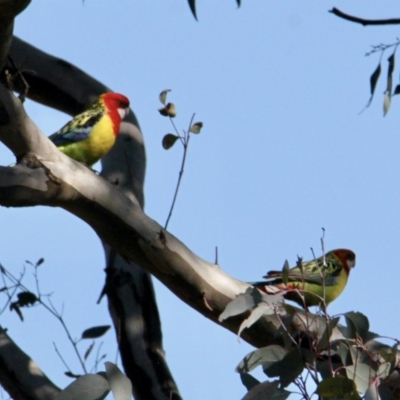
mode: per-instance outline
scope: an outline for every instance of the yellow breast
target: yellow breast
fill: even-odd
[[[318,296],[313,296],[311,293],[306,293],[304,294],[307,306],[319,305],[321,300],[317,297],[325,298],[326,305],[330,303],[334,300],[341,294],[345,287],[348,279],[348,275],[344,269],[342,269],[339,276],[337,281],[334,285],[330,286],[324,286],[307,282],[304,285],[304,290],[310,292],[314,293]]]
[[[58,147],[59,149],[72,158],[91,166],[109,152],[116,140],[111,119],[109,117],[105,116],[94,126],[88,138],[82,141]]]

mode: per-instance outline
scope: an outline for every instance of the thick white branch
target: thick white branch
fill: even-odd
[[[2,374],[1,383],[14,399],[52,400],[60,391],[46,376],[40,369],[38,365],[13,342],[2,327],[0,327],[0,374]]]

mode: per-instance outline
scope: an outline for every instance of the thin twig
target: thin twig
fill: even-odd
[[[60,322],[63,327],[65,332],[66,332],[68,338],[73,346],[74,349],[80,363],[85,374],[87,373],[87,372],[84,361],[82,359],[77,347],[77,341],[74,340],[71,335],[63,319],[62,315],[58,313],[51,301],[49,298],[48,300],[50,304],[53,309],[52,313]]]
[[[36,264],[34,267],[34,276],[36,284],[37,293],[37,297],[39,301],[41,299],[41,295],[39,286],[39,282],[38,278],[37,269],[38,268]]]
[[[95,363],[92,369],[93,372],[94,370],[94,373],[97,373],[97,369],[99,364],[101,360],[105,358],[105,355],[100,356],[100,353],[99,355],[102,346],[104,342],[101,342],[98,346],[96,354]]]
[[[278,313],[277,308],[275,308],[275,314],[279,321],[281,325],[281,326],[284,330],[288,336],[289,338],[294,344],[297,348],[299,348],[299,344],[297,343],[293,337],[289,332],[283,322],[281,318],[280,319],[279,311]]]
[[[6,294],[8,296],[8,300],[1,311],[0,310],[0,314],[2,314],[11,302],[15,294],[19,287],[23,287],[21,282],[25,274],[26,270],[25,265],[19,279],[16,278],[8,271],[2,265],[1,270],[3,278],[3,281],[6,285],[4,277],[5,276],[12,281],[14,285],[11,294],[10,294],[9,290],[10,288],[6,286],[7,287]],[[28,291],[27,289],[24,290]]]
[[[45,303],[41,298],[40,292],[38,293],[37,302],[39,303],[59,320],[64,329],[66,333],[68,338],[73,346],[76,353],[83,369],[84,373],[87,373],[86,368],[77,348],[76,343],[73,339],[62,317],[62,312],[61,314],[56,310],[49,297],[48,300],[50,306]],[[15,278],[8,270],[2,267],[2,272],[6,274],[6,275],[15,285],[15,291],[19,288],[25,291],[30,292],[30,290],[24,285],[23,285],[21,281],[25,273],[25,267],[20,279]],[[39,291],[39,287],[37,283],[37,287]]]
[[[184,170],[188,148],[190,137],[190,128],[192,125],[195,115],[196,114],[193,114],[187,132],[184,131],[184,136],[183,138],[178,134],[178,136],[181,140],[183,145],[184,150],[183,155],[181,166],[175,191],[173,199],[167,219],[164,227],[166,230],[173,211],[177,197]],[[170,117],[172,123],[177,133],[178,132],[174,123],[173,122],[172,118]]]
[[[71,370],[63,358],[57,347],[55,342],[53,342],[53,345],[57,354],[61,360],[62,362],[69,372],[73,372]]]
[[[400,44],[400,40],[397,38],[395,43],[387,44],[372,45],[372,50],[366,53],[365,56],[369,56],[375,53],[380,52],[381,52],[380,60],[379,63],[381,62],[383,54],[386,50],[392,47],[396,47]]]

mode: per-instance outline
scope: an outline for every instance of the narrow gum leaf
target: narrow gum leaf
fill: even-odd
[[[41,258],[37,261],[36,266],[37,267],[44,263],[45,260],[43,259],[45,258]]]
[[[162,143],[163,148],[167,150],[171,148],[175,143],[179,137],[176,135],[169,133],[170,134],[166,134],[163,138]]]
[[[87,360],[88,356],[89,356],[93,349],[94,348],[95,342],[92,342],[86,351],[84,355],[84,359]]]
[[[94,339],[102,336],[109,330],[110,326],[108,325],[104,326],[98,326],[86,329],[83,333],[82,331],[82,339]]]
[[[198,20],[197,17],[196,11],[196,7],[195,0],[188,0],[188,3],[191,11],[195,19]]]
[[[388,59],[388,66],[387,83],[387,87],[386,91],[389,93],[393,92],[392,91],[392,75],[394,70],[395,62],[395,53],[393,53]]]
[[[373,96],[375,91],[376,85],[378,81],[381,71],[381,65],[380,63],[372,74],[370,78],[370,84],[371,96]]]
[[[389,92],[385,92],[384,95],[383,110],[384,116],[386,115],[390,107],[391,103],[391,96]]]
[[[371,105],[374,95],[376,87],[381,71],[381,65],[379,62],[379,64],[375,70],[370,77],[370,90],[371,94],[369,99],[365,107],[364,108],[361,112],[362,112]]]
[[[395,88],[394,93],[393,91],[393,95],[398,95],[400,92],[400,84],[398,84]]]

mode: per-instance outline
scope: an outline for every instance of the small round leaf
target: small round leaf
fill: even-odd
[[[159,95],[159,99],[161,103],[165,105],[166,103],[167,95],[169,91],[170,93],[171,89],[166,89],[162,91]]]
[[[158,110],[161,115],[164,116],[174,118],[177,114],[177,112],[174,104],[173,103],[169,103],[162,108]]]
[[[199,134],[203,126],[203,123],[201,122],[197,122],[193,124],[190,129],[190,132],[197,134]]]
[[[176,141],[179,137],[176,135],[170,133],[165,135],[162,141],[162,145],[164,149],[168,150],[169,149],[174,145]]]

